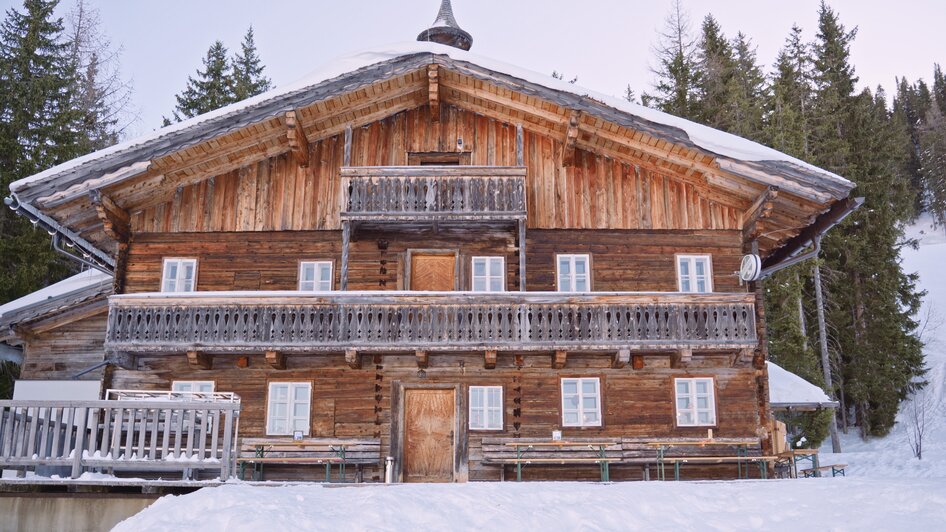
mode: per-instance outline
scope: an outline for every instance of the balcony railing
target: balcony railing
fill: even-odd
[[[293,292],[217,293],[201,292],[188,294],[119,295],[111,297],[105,348],[113,352],[154,353],[209,349],[219,352],[260,352],[268,349],[284,352],[339,352],[348,348],[378,352],[422,350],[454,351],[488,349],[503,351],[566,350],[579,351],[753,348],[757,343],[753,294],[619,293],[570,294],[538,292],[514,292],[487,294],[463,292],[331,292],[312,294]]]
[[[121,470],[141,472],[176,472],[180,474],[198,470],[211,470],[219,473],[219,478],[226,479],[231,476],[237,436],[240,402],[198,402],[153,399],[149,400],[47,401],[0,401],[0,469],[13,468],[62,467],[75,479],[85,472],[97,470]]]
[[[343,202],[341,216],[347,220],[398,221],[449,220],[518,220],[526,217],[525,182],[526,169],[521,167],[433,166],[409,167],[345,167],[341,169]]]

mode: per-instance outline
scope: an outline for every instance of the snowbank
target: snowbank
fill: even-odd
[[[115,532],[303,530],[754,530],[778,531],[819,530],[938,530],[946,523],[946,497],[942,482],[901,479],[883,481],[852,478],[715,482],[633,482],[612,484],[572,483],[478,483],[438,485],[369,485],[341,487],[306,485],[263,487],[238,484],[200,490],[186,496],[164,496],[147,509],[116,526]]]

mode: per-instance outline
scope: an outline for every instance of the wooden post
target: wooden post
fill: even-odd
[[[351,165],[352,133],[352,129],[350,125],[348,125],[345,130],[344,142],[343,159],[343,166],[347,167]]]
[[[524,166],[524,140],[523,127],[521,123],[517,124],[516,131],[517,132],[516,141],[517,157],[516,155],[517,166]]]
[[[813,268],[813,279],[816,299],[820,352],[821,362],[825,384],[829,397],[833,399],[835,398],[826,331],[826,324],[819,257],[815,257]],[[831,409],[832,417],[829,428],[832,445],[832,452],[837,453],[842,452],[837,427],[837,409]],[[814,242],[816,249],[820,249],[820,236],[815,238]]]
[[[275,369],[280,370],[286,370],[286,357],[284,353],[280,353],[275,351],[265,351],[265,358],[267,363]]]
[[[519,261],[519,290],[524,293],[527,289],[526,262],[526,220],[523,219],[518,221]]]
[[[439,73],[437,64],[428,65],[427,71],[428,77],[428,96],[431,119],[432,122],[437,123],[440,121],[440,109],[439,86]]]
[[[350,243],[350,222],[346,221],[342,221],[342,249],[340,279],[340,290],[344,291],[348,290],[349,251]]]
[[[484,354],[484,369],[493,369],[496,367],[497,359],[497,350],[486,350]]]
[[[559,350],[554,352],[552,361],[552,365],[553,369],[562,369],[566,366],[567,355],[566,351]]]
[[[76,426],[76,437],[73,449],[74,454],[71,472],[71,477],[74,479],[82,475],[82,460],[85,444],[85,440],[87,424],[86,420],[89,408],[85,407],[78,407],[74,409],[78,412],[75,420]],[[70,426],[67,432],[72,431]]]

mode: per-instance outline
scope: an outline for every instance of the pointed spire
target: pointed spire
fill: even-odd
[[[450,0],[442,0],[441,4],[437,17],[431,26],[419,34],[417,38],[418,41],[429,41],[455,47],[464,50],[469,50],[472,45],[472,36],[467,32],[460,28],[454,16]]]

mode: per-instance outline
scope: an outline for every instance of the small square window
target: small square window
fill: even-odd
[[[600,382],[598,378],[563,378],[561,382],[563,426],[567,427],[572,426],[576,427],[601,426],[600,387]]]
[[[677,378],[675,382],[675,391],[677,422],[677,426],[716,426],[716,416],[713,378]]]
[[[163,292],[191,292],[195,290],[196,283],[197,259],[173,258],[166,258],[163,262],[163,268],[161,290]]]
[[[309,292],[332,291],[333,271],[333,263],[330,261],[302,261],[299,267],[299,290]]]
[[[505,261],[504,257],[473,257],[472,262],[472,291],[479,292],[501,292],[505,290]]]
[[[470,386],[469,391],[470,400],[469,415],[469,430],[503,430],[503,388],[499,386]]]
[[[590,291],[590,255],[584,254],[577,255],[571,254],[561,254],[557,256],[557,263],[558,291],[569,292],[586,292]]]
[[[686,293],[709,293],[713,291],[712,278],[711,256],[707,255],[676,255],[677,265],[678,291]]]

